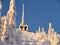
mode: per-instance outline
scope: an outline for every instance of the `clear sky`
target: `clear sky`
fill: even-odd
[[[60,33],[60,0],[15,0],[16,14],[16,27],[18,27],[21,22],[21,18],[22,14],[21,11],[22,13],[22,5],[24,2],[25,6],[25,25],[26,23],[29,27],[29,31],[33,32],[37,32],[36,31],[38,28],[39,25],[41,28],[44,27],[45,31],[48,32],[48,28],[49,22],[51,22],[53,27],[57,33]],[[7,12],[9,7],[9,1],[11,0],[2,0],[3,7],[2,10],[2,17],[4,14],[5,16]]]

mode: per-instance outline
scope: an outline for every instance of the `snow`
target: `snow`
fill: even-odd
[[[51,40],[52,40],[54,41],[57,42],[57,45],[60,45],[60,34],[58,34],[54,32],[54,29],[52,27],[51,23],[49,23],[49,30],[48,30],[48,34],[45,33],[44,28],[42,28],[42,32],[40,32],[40,27],[38,28],[38,31],[35,33],[26,31],[26,30],[24,31],[23,29],[21,32],[20,29],[15,27],[16,26],[16,19],[15,19],[16,17],[15,17],[16,15],[15,15],[16,12],[15,12],[14,0],[11,0],[10,5],[8,12],[7,12],[7,16],[2,17],[2,19],[4,19],[5,20],[5,22],[2,20],[2,23],[0,23],[0,45],[51,45]],[[2,27],[2,31],[1,31],[1,24],[2,24],[3,27]],[[3,37],[1,41],[1,37]],[[2,40],[4,40],[3,42]],[[27,26],[27,27],[29,27]],[[4,32],[2,33],[2,32]],[[55,40],[55,39],[57,39]],[[57,41],[58,40],[58,42]],[[23,16],[24,17],[24,16]],[[25,26],[26,26],[26,25]],[[24,28],[23,28],[24,29]],[[51,34],[51,35],[50,35]],[[53,42],[52,43],[53,43]]]
[[[51,45],[50,41],[47,40],[43,42],[42,45]]]
[[[33,40],[35,39],[31,36],[35,34],[35,33],[23,31],[24,32],[21,32],[17,30],[15,33],[16,33],[16,34],[15,38],[12,38],[12,37],[8,40],[10,41],[0,42],[0,45],[39,45],[41,43],[37,44],[38,43],[40,39],[38,40]],[[42,45],[50,45],[51,44],[49,40],[44,40],[46,41],[42,42]],[[60,45],[60,42],[58,42],[58,45]]]

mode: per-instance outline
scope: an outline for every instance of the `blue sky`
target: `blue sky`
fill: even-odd
[[[24,2],[25,6],[25,25],[26,23],[29,27],[29,31],[33,32],[37,32],[36,31],[38,28],[39,25],[41,28],[44,27],[45,31],[48,32],[48,28],[49,22],[51,22],[53,27],[57,33],[60,33],[60,0],[15,0],[16,14],[16,27],[18,27],[21,22],[22,10],[22,5]],[[2,0],[3,7],[2,10],[2,17],[4,14],[5,16],[9,8],[9,1],[11,0]]]

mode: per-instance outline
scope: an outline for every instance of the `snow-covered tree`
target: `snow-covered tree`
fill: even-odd
[[[5,15],[3,18],[2,16],[2,32],[1,41],[3,41],[4,43],[6,34],[7,26],[7,19]]]
[[[16,17],[15,13],[16,15],[15,4],[15,0],[10,0],[10,6],[8,11],[7,14],[8,21],[8,25],[13,27],[14,29],[16,25],[16,19],[15,15]]]
[[[7,26],[6,37],[6,41],[9,42],[13,42],[14,38],[15,40],[16,32],[16,19],[15,15],[16,17],[15,13],[16,15],[15,6],[15,0],[10,0],[10,5],[9,9],[7,13],[7,20],[8,18],[7,23],[8,23]]]

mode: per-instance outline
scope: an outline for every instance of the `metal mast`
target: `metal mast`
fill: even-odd
[[[22,24],[24,24],[24,3],[22,6]]]

